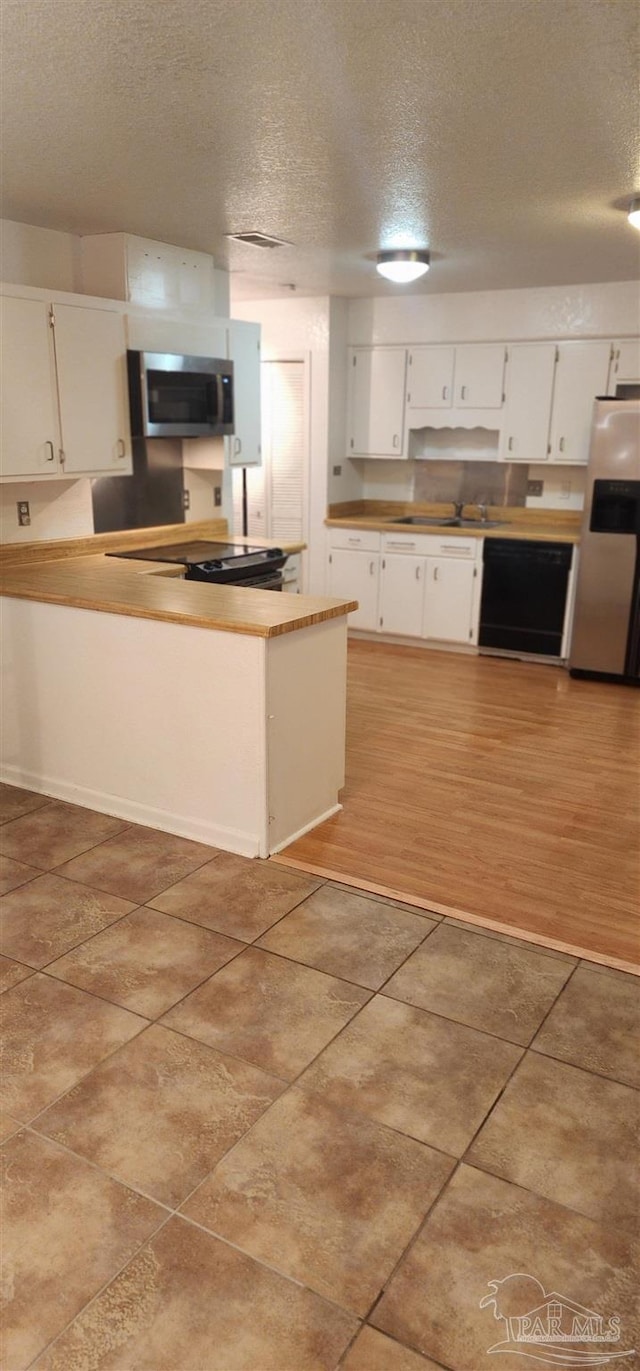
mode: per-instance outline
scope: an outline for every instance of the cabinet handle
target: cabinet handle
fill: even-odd
[[[46,461],[51,462],[55,461],[55,454],[54,445],[51,440],[47,440],[45,445],[50,451],[50,455],[45,458]]]
[[[466,397],[467,387],[468,386],[464,385],[461,388],[461,399],[465,399]]]
[[[398,447],[398,435],[394,433],[393,438],[393,447],[396,448]]]
[[[434,570],[433,577],[434,581],[438,581],[439,577],[439,570],[437,566],[437,564],[434,568]]]
[[[449,386],[445,385],[442,388],[442,399],[445,400],[448,398],[448,387]]]
[[[560,438],[559,445],[559,450],[560,452],[564,452],[565,448],[565,441],[564,436]]]
[[[124,439],[120,438],[117,440],[116,451],[117,458],[122,459],[126,458],[126,445]]]
[[[510,436],[508,440],[508,449],[509,451],[513,451],[513,441],[514,441],[512,436]]]
[[[370,564],[370,575],[373,576],[375,572],[375,565],[376,567],[375,561],[371,561]]]
[[[234,455],[239,455],[242,450],[242,440],[238,437],[234,437]]]
[[[415,577],[418,582],[420,579],[420,566],[419,562],[416,566],[415,571]]]

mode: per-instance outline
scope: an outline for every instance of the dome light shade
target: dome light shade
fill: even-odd
[[[631,202],[629,206],[628,217],[629,221],[636,229],[640,229],[640,197],[636,197]]]
[[[377,271],[385,278],[397,284],[405,284],[417,280],[429,270],[430,260],[430,255],[427,250],[413,249],[393,249],[379,252],[377,256]]]

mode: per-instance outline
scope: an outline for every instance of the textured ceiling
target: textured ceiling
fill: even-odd
[[[3,215],[17,220],[82,233],[122,230],[214,253],[218,265],[229,265],[235,298],[276,295],[291,281],[302,294],[372,295],[392,292],[376,274],[369,256],[382,246],[428,245],[433,269],[416,291],[454,291],[628,279],[638,275],[640,238],[615,202],[640,190],[640,134],[637,80],[640,10],[635,0],[3,0]],[[269,251],[227,242],[224,234],[256,229],[286,239],[294,246]]]

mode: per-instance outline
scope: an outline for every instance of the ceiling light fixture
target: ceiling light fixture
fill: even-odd
[[[628,220],[636,229],[640,229],[640,197],[635,197],[630,203],[628,213]]]
[[[377,254],[377,271],[385,278],[397,284],[405,284],[417,280],[429,270],[430,260],[430,255],[427,250],[417,249],[395,249],[382,251]]]

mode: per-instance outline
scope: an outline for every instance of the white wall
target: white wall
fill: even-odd
[[[579,337],[620,337],[637,335],[640,315],[640,282],[615,282],[611,283],[488,292],[429,295],[399,295],[352,300],[349,305],[349,344],[368,345],[462,341],[549,339]]]
[[[72,234],[38,227],[7,220],[0,220],[0,281],[72,292],[80,290],[80,238]]]
[[[0,542],[24,542],[86,536],[94,533],[90,479],[84,478],[76,481],[56,480],[49,485],[44,482],[20,483],[9,482],[0,486]],[[29,502],[31,525],[22,527],[18,524],[17,501]]]

